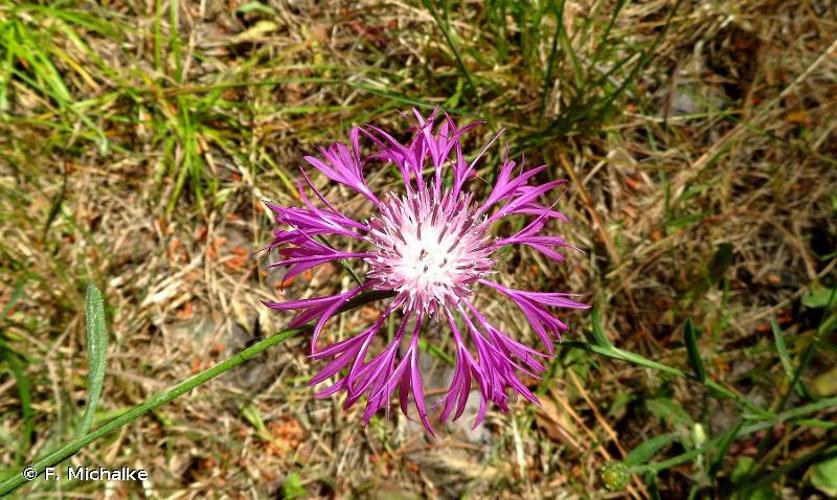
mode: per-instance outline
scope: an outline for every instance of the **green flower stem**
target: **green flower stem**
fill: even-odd
[[[92,432],[72,441],[55,451],[37,460],[27,467],[35,470],[38,476],[48,467],[55,466],[73,455],[87,445],[115,431],[150,411],[171,401],[195,388],[257,356],[269,348],[297,335],[310,331],[313,327],[309,326],[281,331],[254,344],[229,358],[165,391],[154,395],[144,402],[134,407]],[[392,296],[392,291],[371,291],[354,298],[341,307],[340,312],[353,309],[367,303]],[[8,495],[28,482],[22,472],[0,484],[0,497]]]

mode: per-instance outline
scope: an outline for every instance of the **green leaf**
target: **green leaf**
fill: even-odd
[[[825,461],[817,463],[811,467],[811,482],[813,486],[823,492],[830,497],[837,497],[837,457],[833,457]]]
[[[16,457],[17,461],[21,463],[31,446],[33,431],[33,426],[32,419],[34,415],[31,405],[31,386],[30,381],[26,373],[25,363],[18,354],[7,347],[0,338],[0,359],[5,359],[7,362],[17,385],[23,420],[23,431],[20,440],[20,445]]]
[[[641,443],[629,452],[624,462],[628,467],[645,464],[661,449],[669,444],[678,437],[676,433],[669,433],[656,436]]]
[[[25,282],[20,282],[16,287],[11,297],[0,312],[0,320],[4,319],[14,306],[21,297],[23,293]]]
[[[646,401],[646,406],[649,411],[659,418],[667,421],[673,424],[682,424],[688,426],[695,424],[691,417],[680,404],[672,399],[664,398],[654,398]]]
[[[723,243],[718,245],[712,259],[707,263],[705,271],[695,281],[689,294],[690,300],[697,300],[705,293],[716,285],[723,278],[726,271],[731,265],[734,258],[732,245],[728,243]]]
[[[738,483],[747,478],[753,468],[756,464],[753,458],[746,456],[741,456],[737,461],[731,474],[731,479],[733,483]]]
[[[563,341],[561,345],[568,347],[582,349],[612,358],[617,359],[643,366],[649,368],[659,370],[677,376],[685,375],[679,369],[656,362],[635,353],[627,351],[612,346],[605,347],[585,342],[573,341]]]
[[[770,320],[774,338],[774,342],[783,370],[790,381],[794,379],[794,371],[781,328],[775,320],[771,318]]]
[[[837,428],[837,422],[826,421],[819,419],[814,418],[810,419],[803,419],[795,420],[794,424],[801,426],[804,426],[818,428],[829,430]]]
[[[453,37],[448,25],[440,15],[436,9],[432,0],[421,0],[434,19],[454,57],[457,65],[461,73],[464,77],[473,93],[476,88],[470,74],[465,64],[458,46]]]
[[[694,372],[695,376],[700,382],[704,382],[706,378],[705,368],[701,359],[699,348],[697,342],[697,335],[694,327],[690,319],[687,319],[684,329],[685,342],[690,363]]]
[[[810,308],[823,308],[837,301],[832,297],[836,295],[837,289],[831,288],[813,288],[802,300],[802,304]]]
[[[308,496],[308,492],[302,484],[300,476],[296,473],[292,471],[282,483],[282,494],[283,498],[288,499],[304,498]]]
[[[743,426],[744,421],[740,420],[737,424],[725,432],[722,436],[717,446],[715,455],[710,465],[710,474],[713,478],[720,470],[723,464],[723,460],[730,446],[734,442]]]
[[[251,42],[255,42],[261,39],[267,35],[279,29],[279,24],[270,20],[262,19],[257,22],[250,28],[232,37],[230,41],[234,43]],[[192,124],[184,124],[189,126]]]
[[[101,293],[95,285],[91,283],[87,286],[85,315],[88,358],[89,369],[88,374],[88,402],[83,418],[78,430],[78,435],[85,435],[90,428],[102,390],[106,366],[107,342],[107,335],[105,323],[104,303]]]
[[[733,246],[729,243],[723,243],[718,246],[709,265],[708,272],[708,278],[711,284],[717,283],[723,276],[726,271],[731,265],[733,261]]]
[[[257,406],[253,404],[248,404],[241,408],[241,414],[256,430],[258,437],[269,442],[273,441],[273,437],[265,425]]]
[[[666,222],[666,229],[668,233],[672,233],[684,228],[691,226],[703,220],[707,216],[709,215],[709,211],[696,214],[691,214],[681,217],[671,219]]]
[[[659,370],[674,375],[682,376],[683,374],[681,370],[654,361],[632,352],[616,348],[612,348],[612,356],[623,360],[629,362],[649,368]]]
[[[625,391],[621,391],[616,393],[607,414],[610,417],[615,417],[623,415],[628,404],[637,398],[633,392]]]
[[[419,339],[419,348],[423,351],[428,353],[436,358],[441,360],[449,365],[454,365],[455,361],[453,357],[442,349],[440,349],[436,343],[429,342],[425,339]]]
[[[687,376],[684,372],[676,368],[653,361],[635,353],[614,347],[604,347],[586,342],[572,341],[564,341],[561,345],[567,347],[581,349],[598,354],[632,363],[649,368],[658,370],[676,376]],[[719,397],[728,398],[733,400],[751,410],[763,418],[774,418],[772,413],[757,406],[720,384],[709,379],[705,379],[703,383],[711,393]]]
[[[657,473],[654,471],[648,471],[645,475],[645,480],[646,486],[649,492],[649,497],[653,500],[660,500],[661,498],[656,482],[657,477]]]
[[[607,335],[601,330],[600,315],[600,311],[598,307],[595,307],[592,312],[592,327],[593,337],[597,345],[604,347],[614,347],[611,341]]]
[[[796,371],[793,366],[787,348],[781,328],[775,320],[775,319],[770,320],[774,338],[774,342],[780,361],[780,363],[787,378],[792,383],[796,380],[794,387],[795,391],[803,398],[809,398],[807,391],[802,384],[802,381],[795,376]]]

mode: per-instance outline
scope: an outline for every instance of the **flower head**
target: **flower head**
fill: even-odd
[[[479,218],[471,205],[471,195],[460,194],[455,198],[448,193],[443,193],[437,198],[428,192],[427,186],[419,185],[417,191],[398,197],[390,194],[379,207],[380,214],[369,219],[368,239],[375,247],[372,256],[366,259],[370,269],[368,277],[379,281],[383,288],[392,290],[406,298],[405,308],[423,315],[429,315],[445,307],[454,307],[460,300],[469,298],[472,285],[490,273],[494,262],[490,258],[492,242],[487,233],[488,225],[484,218]]]
[[[559,250],[569,245],[560,237],[541,234],[551,219],[567,220],[563,214],[541,203],[541,198],[566,182],[560,179],[536,185],[535,178],[546,166],[527,169],[505,156],[493,184],[485,190],[483,181],[472,192],[467,189],[486,150],[499,139],[499,134],[469,161],[462,150],[462,137],[478,123],[459,128],[449,116],[439,117],[436,112],[427,117],[414,110],[417,123],[412,139],[404,144],[377,127],[354,128],[348,145],[338,143],[320,150],[320,157],[306,156],[305,161],[332,181],[341,184],[368,200],[369,214],[354,219],[326,198],[302,168],[298,188],[303,207],[285,207],[269,203],[279,227],[269,248],[283,257],[270,267],[286,267],[286,279],[326,262],[357,260],[367,272],[358,287],[330,296],[266,304],[273,309],[298,311],[289,327],[315,322],[311,342],[311,358],[328,362],[309,382],[314,386],[336,376],[336,382],[316,394],[320,397],[346,392],[345,409],[366,396],[364,423],[380,410],[386,408],[397,389],[402,409],[407,414],[411,396],[422,424],[432,434],[419,364],[419,341],[423,326],[433,321],[448,326],[455,351],[455,368],[447,394],[439,400],[441,421],[463,414],[473,382],[480,392],[480,404],[475,426],[483,420],[489,401],[508,412],[509,389],[537,404],[537,398],[519,378],[520,373],[537,378],[545,370],[542,360],[554,352],[554,343],[568,327],[554,315],[552,308],[587,308],[566,293],[524,291],[501,285],[493,275],[497,251],[510,245],[525,245],[556,261],[564,260]],[[368,328],[345,340],[320,348],[317,341],[327,322],[351,299],[371,290],[391,292],[392,299]],[[519,342],[490,322],[474,303],[477,286],[498,294],[515,303],[544,345],[545,353]],[[364,179],[363,168],[373,164],[380,168],[392,163],[399,171],[403,189],[376,195]],[[492,228],[502,219],[516,215],[530,219],[521,230],[507,237],[492,236]],[[350,251],[336,250],[325,237],[354,241]],[[390,340],[381,327],[392,316],[398,326]],[[361,137],[372,145],[373,153],[364,156],[361,152]],[[475,201],[475,193],[486,191],[482,203]]]

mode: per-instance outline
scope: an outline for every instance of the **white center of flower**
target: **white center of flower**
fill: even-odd
[[[488,257],[490,253],[485,224],[474,220],[473,214],[468,205],[469,198],[461,196],[455,201],[444,195],[437,201],[429,193],[419,197],[416,193],[404,198],[390,198],[382,204],[380,217],[373,218],[369,223],[371,228],[368,238],[376,247],[375,256],[367,259],[370,265],[370,277],[379,279],[384,287],[408,295],[408,304],[427,312],[433,312],[441,305],[451,305],[470,294],[470,285],[489,272],[493,263]]]
[[[446,233],[446,226],[431,226],[427,220],[416,223],[410,222],[402,227],[401,235],[405,241],[395,241],[396,252],[399,256],[395,259],[393,270],[408,284],[419,289],[430,291],[431,288],[440,286],[455,279],[455,267],[461,265],[462,249],[457,243],[455,235]]]

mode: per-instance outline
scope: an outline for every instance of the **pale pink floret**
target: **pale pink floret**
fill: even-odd
[[[470,195],[461,195],[455,200],[448,192],[438,195],[430,193],[424,185],[420,185],[418,190],[400,198],[390,197],[382,204],[379,215],[369,220],[370,229],[367,238],[376,248],[372,256],[364,258],[369,265],[369,277],[379,280],[383,287],[407,296],[406,308],[425,315],[433,314],[441,305],[458,303],[459,298],[471,295],[471,285],[491,271],[494,262],[489,258],[491,241],[487,234],[488,224],[483,220],[477,219],[470,205]]]
[[[552,313],[551,308],[588,308],[565,293],[534,292],[509,288],[492,279],[495,252],[509,245],[525,245],[558,262],[564,259],[559,250],[570,246],[560,237],[541,234],[550,219],[567,220],[564,215],[538,200],[565,183],[562,179],[535,185],[534,178],[545,171],[545,165],[527,170],[505,156],[494,183],[482,204],[465,188],[476,173],[478,163],[499,134],[468,161],[462,149],[462,136],[478,123],[459,128],[449,116],[439,117],[436,112],[425,118],[416,110],[412,111],[417,123],[412,139],[406,145],[378,127],[353,128],[350,147],[339,143],[320,150],[321,157],[304,157],[307,162],[331,180],[343,184],[372,202],[372,214],[360,222],[340,211],[314,185],[303,170],[297,187],[304,207],[298,208],[267,204],[283,228],[276,230],[270,248],[281,256],[272,266],[286,267],[286,279],[323,263],[358,259],[366,269],[364,284],[338,295],[268,304],[273,309],[299,311],[290,328],[313,322],[312,359],[329,361],[310,382],[313,386],[336,376],[334,383],[316,394],[323,398],[342,391],[346,393],[345,409],[366,396],[364,423],[381,410],[387,410],[396,389],[405,415],[411,397],[423,426],[432,434],[419,362],[419,341],[424,324],[438,321],[448,325],[455,350],[455,367],[450,387],[441,401],[440,421],[463,414],[473,382],[481,395],[475,426],[483,420],[490,401],[503,411],[510,409],[508,389],[537,404],[536,396],[519,378],[520,373],[537,378],[546,370],[542,360],[554,352],[554,344],[568,327]],[[364,332],[318,350],[317,341],[327,322],[350,300],[370,290],[391,292],[394,297],[377,319]],[[519,308],[544,346],[546,353],[518,342],[489,322],[473,303],[474,287],[480,285],[509,299]],[[380,196],[372,192],[363,176],[364,167],[382,162],[395,164],[402,178],[404,191]],[[533,217],[522,229],[506,238],[491,236],[492,225],[512,215]],[[339,251],[326,242],[326,237],[354,239],[351,251]],[[395,315],[397,327],[389,342],[381,331],[387,320]],[[375,150],[364,158],[361,153],[361,137],[367,138]],[[306,188],[320,201],[320,207],[308,198]],[[377,355],[369,352],[380,343],[386,344]]]

